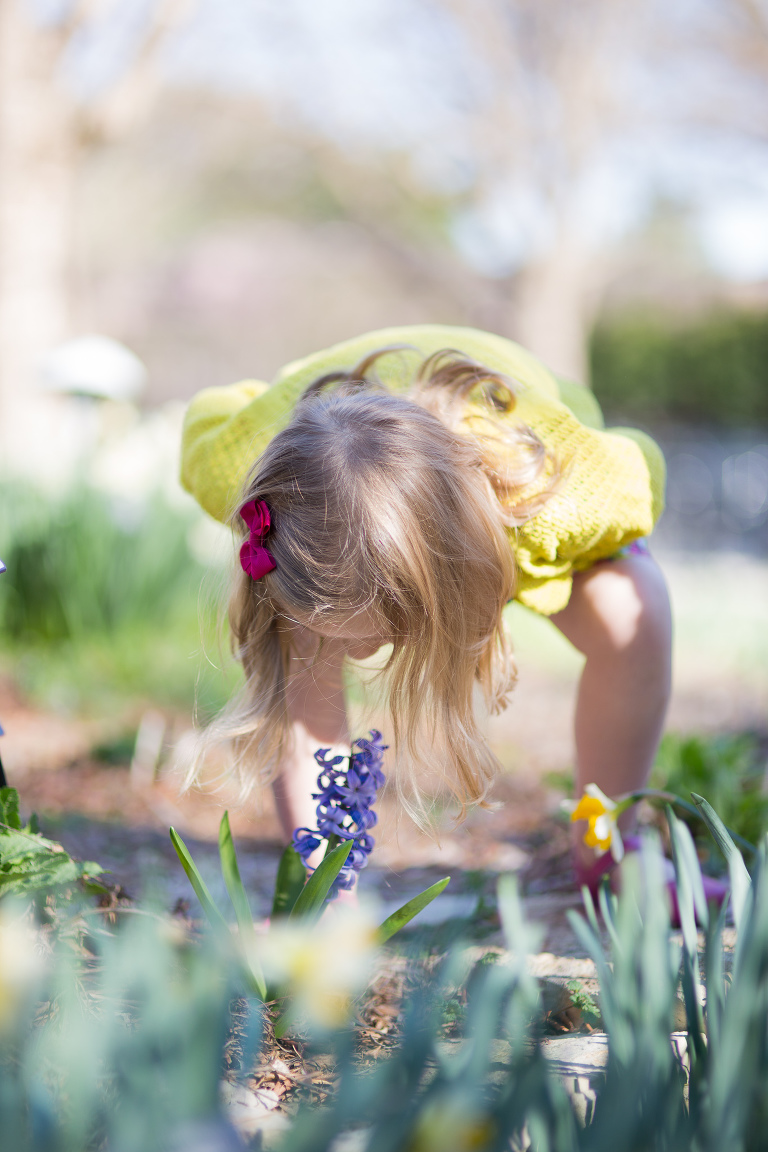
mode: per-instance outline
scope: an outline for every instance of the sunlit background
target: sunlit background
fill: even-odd
[[[423,321],[475,325],[518,339],[558,372],[591,383],[611,424],[633,423],[655,434],[668,454],[670,499],[655,546],[669,573],[678,619],[676,688],[670,724],[680,730],[765,730],[768,675],[768,10],[762,0],[391,0],[4,0],[0,8],[0,436],[2,468],[0,647],[7,763],[22,771],[32,762],[84,752],[68,720],[97,725],[109,749],[131,740],[142,717],[157,717],[166,750],[185,737],[196,697],[201,719],[222,703],[236,678],[216,645],[214,608],[231,550],[225,535],[203,517],[175,481],[183,403],[198,389],[250,376],[269,381],[282,363],[368,329]],[[509,767],[568,768],[568,713],[578,661],[545,623],[516,610],[511,622],[521,658],[520,702],[491,734]],[[46,749],[25,732],[48,732]]]

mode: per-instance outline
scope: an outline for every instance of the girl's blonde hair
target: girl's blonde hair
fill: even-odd
[[[249,474],[241,501],[265,500],[273,525],[266,544],[277,566],[257,582],[239,570],[228,608],[233,646],[246,674],[242,695],[213,726],[213,738],[234,737],[236,767],[244,787],[274,779],[289,733],[286,687],[291,652],[287,622],[293,619],[333,626],[348,618],[350,610],[367,610],[390,634],[393,648],[385,666],[394,747],[419,762],[427,745],[444,762],[445,776],[462,807],[484,799],[498,763],[475,723],[472,689],[479,684],[492,711],[502,709],[515,679],[514,663],[502,628],[501,611],[515,593],[516,569],[508,531],[537,513],[557,483],[557,466],[532,430],[509,419],[516,405],[513,382],[454,351],[444,350],[423,361],[407,396],[389,394],[370,371],[380,357],[398,349],[376,351],[350,371],[321,377],[306,390],[289,425],[274,437]],[[231,525],[241,535],[245,525],[235,511]]]

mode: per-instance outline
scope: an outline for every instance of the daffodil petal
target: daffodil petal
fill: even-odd
[[[610,841],[614,824],[614,822],[609,814],[603,813],[596,818],[594,826],[595,834],[600,840],[606,840]]]
[[[572,821],[591,818],[602,815],[605,810],[599,801],[585,795],[579,801],[572,813],[571,818]]]
[[[614,859],[618,864],[623,858],[625,851],[623,841],[617,825],[613,829],[613,836],[610,847]]]
[[[616,807],[616,802],[612,800],[595,784],[586,784],[584,791],[585,795],[598,802],[605,811],[613,811]]]

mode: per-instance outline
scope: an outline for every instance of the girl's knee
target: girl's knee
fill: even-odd
[[[575,577],[569,616],[570,631],[563,629],[584,655],[615,655],[631,652],[634,658],[658,659],[667,657],[671,647],[671,619],[668,593],[663,575],[657,564],[650,557],[642,556],[607,562]]]

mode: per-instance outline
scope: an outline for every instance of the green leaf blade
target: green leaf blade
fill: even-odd
[[[384,943],[406,925],[430,903],[445,890],[450,881],[451,877],[445,877],[409,901],[389,916],[379,927],[377,937],[379,944]]]
[[[211,925],[218,934],[225,934],[228,941],[231,941],[231,933],[228,925],[215,903],[200,873],[183,841],[174,828],[170,828],[169,832],[171,840],[186,874],[196,894]]]
[[[352,847],[353,840],[346,840],[332,851],[321,863],[307,881],[290,914],[290,919],[317,920],[321,914],[326,897],[336,877],[346,861]]]
[[[671,807],[667,806],[667,817],[676,876],[678,905],[684,942],[687,952],[692,956],[697,956],[697,920],[705,929],[708,925],[708,912],[701,873],[693,839],[687,825],[675,816]]]
[[[293,909],[307,879],[307,871],[301,858],[290,843],[285,849],[281,856],[278,869],[271,915],[272,920],[289,915]]]
[[[0,788],[0,823],[12,829],[21,831],[22,827],[19,810],[19,796],[18,791],[14,788],[8,786]]]
[[[227,812],[222,815],[219,831],[219,850],[222,872],[227,890],[233,905],[240,933],[240,938],[245,962],[253,977],[255,987],[262,1000],[266,999],[267,990],[265,979],[257,958],[257,944],[249,901],[241,878]]]
[[[751,879],[742,856],[722,821],[704,797],[692,792],[692,797],[711,833],[728,864],[731,887],[731,900],[735,925],[738,930],[751,888]]]

